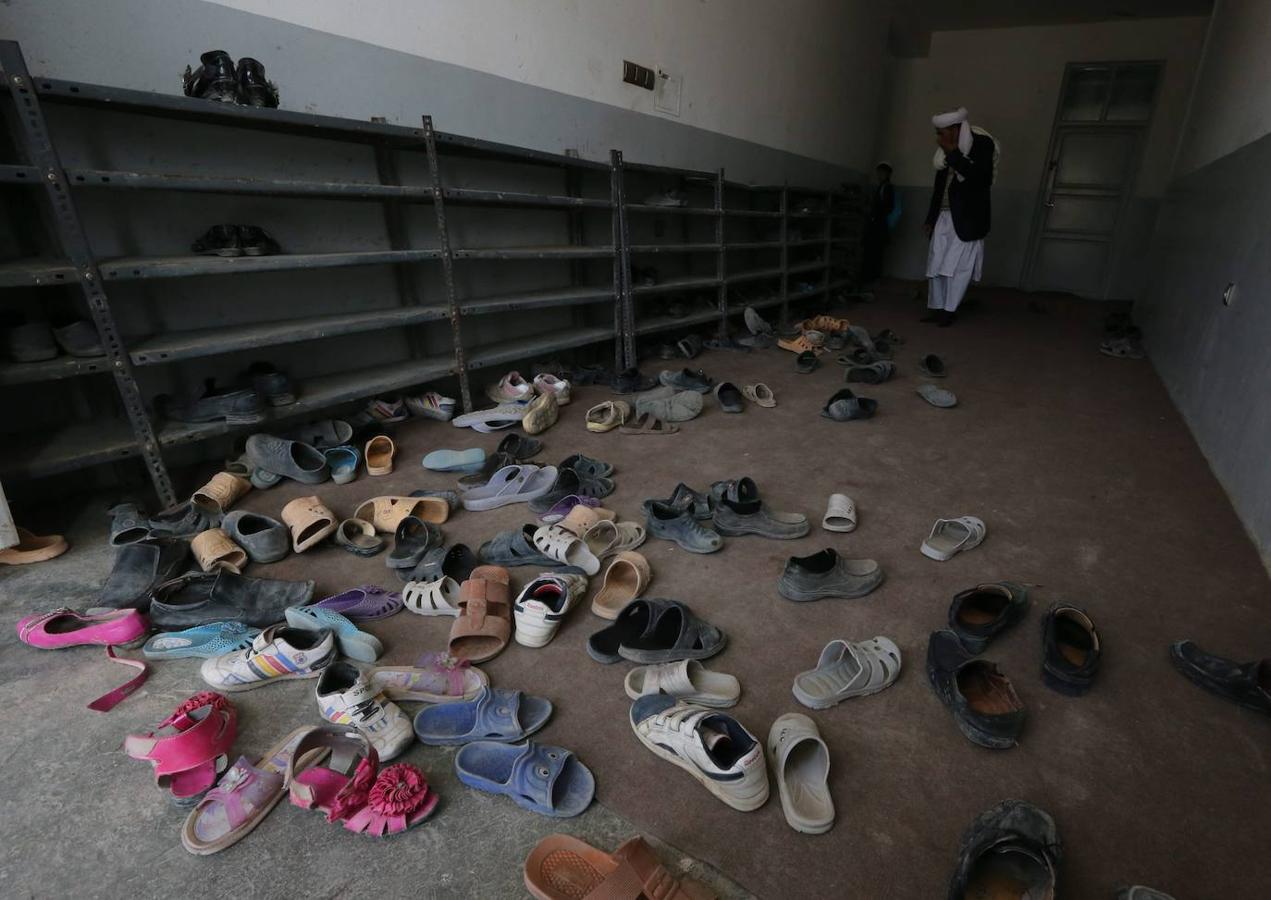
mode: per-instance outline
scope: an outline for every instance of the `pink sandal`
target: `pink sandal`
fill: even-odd
[[[292,803],[298,807],[325,811],[329,823],[343,820],[344,827],[351,832],[382,836],[400,833],[426,820],[437,807],[438,796],[429,786],[423,772],[411,763],[397,763],[380,770],[378,755],[366,738],[357,731],[316,726],[296,746],[286,773]],[[330,757],[325,765],[318,765],[311,751],[330,748]]]
[[[17,624],[17,633],[22,642],[41,649],[56,649],[85,645],[128,645],[147,635],[150,629],[145,616],[135,609],[123,609],[95,615],[83,614],[67,608],[60,608],[50,612],[23,617]]]
[[[169,790],[178,805],[190,805],[216,784],[217,776],[228,767],[228,753],[236,736],[237,716],[235,706],[224,696],[216,692],[204,691],[190,697],[152,731],[126,737],[124,750],[133,758],[147,760],[152,763],[158,786]]]

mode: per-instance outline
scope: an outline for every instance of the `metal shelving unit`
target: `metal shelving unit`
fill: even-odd
[[[79,287],[107,353],[94,359],[61,358],[41,363],[0,363],[0,385],[34,384],[111,371],[128,420],[97,419],[7,440],[0,457],[0,477],[33,478],[141,456],[162,504],[177,501],[162,450],[240,430],[222,423],[190,424],[152,420],[134,374],[136,368],[375,330],[406,329],[412,358],[382,365],[301,379],[296,403],[269,411],[264,430],[276,419],[288,419],[454,375],[458,378],[464,407],[471,408],[469,371],[614,339],[616,360],[622,360],[618,214],[620,185],[608,164],[435,131],[428,116],[418,128],[287,111],[219,104],[184,97],[30,76],[16,42],[0,42],[0,65],[9,94],[11,129],[22,162],[0,165],[0,184],[44,189],[57,257],[10,260],[0,264],[0,288]],[[96,259],[84,235],[73,194],[85,190],[159,191],[379,202],[383,204],[389,244],[387,249],[296,253],[254,257],[158,256]],[[379,183],[207,176],[176,172],[62,167],[41,107],[46,103],[95,108],[120,113],[369,145],[374,150]],[[327,269],[350,266],[392,266],[397,280],[397,305],[346,313],[180,331],[133,338],[118,334],[105,283]],[[570,244],[539,246],[451,246],[446,206],[453,210],[506,207],[562,213],[571,216]],[[455,268],[521,261],[558,261],[574,265],[610,258],[614,275],[607,285],[578,284],[485,296],[457,296]],[[568,191],[496,190],[449,183],[446,170],[451,159],[552,167],[565,173],[588,172],[610,176],[608,197],[583,197]],[[613,325],[578,324],[536,336],[472,347],[466,345],[461,331],[464,318],[518,310],[577,309],[604,302],[613,305]],[[436,213],[439,246],[411,247],[401,220],[401,204],[430,204]],[[606,241],[592,245],[574,238],[573,216],[609,209],[613,227]],[[404,267],[439,264],[443,270],[444,298],[420,298]],[[425,184],[399,184],[394,153],[427,153],[429,178]],[[450,325],[453,355],[424,354],[416,328],[441,321]]]

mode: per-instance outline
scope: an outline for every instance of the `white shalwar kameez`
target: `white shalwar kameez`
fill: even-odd
[[[979,281],[981,277],[983,254],[983,239],[964,243],[956,234],[951,213],[947,207],[940,211],[931,237],[926,275],[929,281],[928,308],[953,312],[957,310],[971,281]]]

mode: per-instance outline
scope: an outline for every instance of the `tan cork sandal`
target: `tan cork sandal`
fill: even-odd
[[[392,439],[385,435],[377,435],[367,442],[364,449],[364,453],[368,475],[377,476],[390,474],[393,470],[393,461],[396,451],[396,447]]]
[[[592,600],[591,608],[593,613],[605,619],[615,619],[626,605],[643,594],[651,581],[651,571],[647,560],[643,555],[633,551],[622,551],[615,556],[606,570],[601,588]]]
[[[215,475],[201,488],[192,494],[191,501],[194,505],[213,513],[228,511],[233,505],[250,491],[252,486],[249,480],[227,472],[220,472]]]
[[[298,553],[305,551],[336,531],[339,521],[332,511],[328,508],[315,496],[296,498],[284,507],[281,513],[282,520],[289,527],[292,537],[294,551]]]
[[[353,517],[370,522],[379,533],[394,533],[402,520],[408,516],[414,516],[432,524],[443,524],[449,516],[450,508],[446,500],[440,497],[423,497],[381,496],[364,502],[357,507]]]
[[[248,561],[248,554],[233,541],[222,528],[213,528],[200,533],[191,540],[190,548],[203,571],[210,572],[221,570],[239,574]]]

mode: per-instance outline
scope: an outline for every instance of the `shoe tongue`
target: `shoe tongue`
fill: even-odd
[[[723,743],[729,742],[731,739],[727,733],[714,727],[708,723],[704,723],[699,727],[698,732],[703,744],[708,751],[714,751]]]

